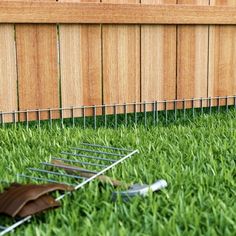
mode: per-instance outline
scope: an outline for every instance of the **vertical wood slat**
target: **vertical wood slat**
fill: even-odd
[[[208,39],[209,35],[208,31],[208,26],[196,25],[198,26],[182,25],[178,27],[178,41],[177,58],[178,56],[177,65],[177,99],[190,98],[194,98],[207,97],[208,65]],[[208,0],[178,0],[178,4],[185,4],[206,5],[210,4]],[[190,107],[192,106],[191,102],[186,103],[186,108]],[[199,106],[201,102],[195,102],[195,106]],[[178,104],[178,108],[182,108],[182,104]]]
[[[65,25],[61,24],[59,27],[60,35],[60,48],[61,82],[61,91],[62,107],[66,107],[88,105],[97,105],[102,104],[102,92],[101,69],[101,26],[97,25]],[[72,2],[100,2],[100,0],[75,0]],[[74,110],[74,116],[82,116],[82,111],[80,110]],[[71,117],[71,111],[64,112],[64,117]],[[86,115],[90,115],[93,113],[92,109],[86,109]],[[62,2],[71,2],[71,0],[59,0]],[[97,111],[97,115],[101,114],[101,110]]]
[[[19,110],[32,109],[57,108],[59,107],[59,91],[58,68],[57,39],[57,30],[55,25],[31,24],[16,24],[16,33],[17,55],[18,80],[19,98]],[[36,112],[29,114],[29,120],[38,120],[38,115]],[[49,112],[42,112],[40,115],[40,119],[49,119]],[[22,121],[26,119],[25,115],[21,114],[20,118]],[[51,116],[56,119],[59,113],[57,112]]]
[[[103,102],[106,104],[124,103],[135,102],[140,102],[140,26],[126,25],[104,25],[102,30],[103,48]],[[103,3],[139,3],[139,0],[102,0]],[[134,110],[132,105],[132,107],[128,107],[127,111],[130,112]],[[123,108],[119,108],[116,112],[123,112]],[[113,109],[108,109],[108,113],[113,113]]]
[[[6,112],[13,111],[18,109],[17,98],[17,81],[16,58],[15,41],[14,24],[1,24],[0,27],[0,111]],[[3,122],[12,122],[14,119],[12,115],[3,115]]]
[[[158,100],[169,100],[176,99],[176,25],[142,25],[141,28],[141,101],[148,101],[150,102]],[[141,3],[146,4],[176,4],[176,0],[142,0]],[[164,108],[163,104],[158,105],[158,109],[162,109]],[[168,104],[167,108],[173,108],[173,104]],[[152,109],[151,105],[147,110],[151,110]]]
[[[210,39],[209,43],[210,47],[209,66],[209,96],[215,97],[216,96],[223,96],[236,95],[236,26],[225,26],[210,26]],[[211,0],[209,4],[219,6],[223,5],[226,6],[236,6],[236,0]],[[234,103],[233,99],[229,99],[228,104],[232,104]],[[225,105],[227,102],[222,100],[220,105]],[[213,104],[216,105],[216,100]]]

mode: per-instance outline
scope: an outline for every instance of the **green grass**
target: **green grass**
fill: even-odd
[[[1,163],[0,167],[1,179],[7,181],[14,181],[18,180],[15,174],[24,172],[26,167],[32,166],[41,161],[49,160],[50,155],[56,155],[59,151],[64,150],[72,146],[77,146],[81,141],[137,149],[141,152],[117,168],[113,172],[114,177],[121,178],[126,181],[151,183],[160,178],[166,179],[169,185],[165,190],[152,194],[145,198],[137,197],[126,203],[119,201],[115,203],[111,202],[112,187],[106,186],[102,188],[98,186],[97,182],[92,183],[62,201],[62,207],[32,219],[31,223],[17,229],[12,235],[131,235],[236,235],[236,203],[235,199],[236,193],[236,111],[230,111],[229,113],[198,117],[191,122],[185,123],[181,122],[164,126],[143,128],[142,126],[113,129],[98,128],[99,130],[75,128],[68,128],[62,129],[55,127],[48,129],[43,126],[39,129],[11,128],[0,129],[0,155]]]

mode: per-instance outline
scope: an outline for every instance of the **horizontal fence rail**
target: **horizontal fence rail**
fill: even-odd
[[[78,126],[85,129],[86,128],[111,127],[116,128],[119,126],[124,126],[141,124],[145,126],[162,124],[166,124],[179,121],[188,121],[200,115],[207,114],[212,114],[214,111],[218,113],[223,111],[227,112],[231,109],[236,109],[236,96],[227,96],[223,97],[215,97],[201,98],[183,99],[146,102],[138,102],[123,104],[104,105],[84,106],[66,108],[44,109],[22,111],[4,112],[0,112],[0,124],[2,127],[14,125],[16,127],[18,125],[22,125],[28,128],[32,125],[33,126],[41,127],[42,123],[47,125],[52,128],[54,124],[63,127],[73,127]],[[31,121],[27,119],[23,122],[16,122],[16,118],[14,123],[10,124],[6,124],[4,121],[4,116],[11,116],[15,117],[22,115],[27,116],[32,113],[40,114],[42,112],[59,112],[62,116],[58,119],[54,119],[50,118],[46,121],[41,120],[39,114],[37,120]],[[76,110],[79,110],[83,112],[83,117],[77,117],[73,115]],[[71,111],[71,116],[63,117],[63,112]],[[86,158],[91,158],[91,155],[81,155],[77,154],[74,156],[82,156]],[[110,108],[114,111],[107,114],[105,111]],[[99,116],[95,112],[99,110],[103,110]],[[90,115],[89,116],[85,116],[87,110]],[[121,108],[119,113],[116,111]],[[107,160],[112,162],[111,159]],[[93,114],[89,111],[93,111]]]
[[[48,2],[8,1],[0,2],[0,23],[71,23],[122,24],[236,24],[236,7],[201,6],[191,5],[190,6],[182,5],[132,4],[121,4],[95,3],[55,2]]]

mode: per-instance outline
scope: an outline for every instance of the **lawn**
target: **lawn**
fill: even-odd
[[[0,129],[0,155],[1,163],[0,170],[2,181],[17,181],[16,174],[24,172],[26,167],[37,166],[37,162],[49,160],[50,155],[57,155],[61,151],[73,146],[78,146],[80,142],[87,142],[136,149],[141,152],[128,160],[113,171],[114,177],[121,178],[126,181],[151,183],[160,178],[166,179],[169,185],[165,190],[149,195],[145,198],[137,197],[126,203],[119,201],[115,203],[111,202],[111,194],[114,189],[109,186],[99,187],[96,181],[62,200],[62,207],[54,211],[49,212],[33,219],[27,224],[18,228],[12,235],[136,235],[236,235],[236,139],[236,113],[233,109],[231,112],[199,116],[192,121],[172,123],[168,125],[142,127],[142,125],[125,127],[111,128],[86,129],[69,127],[62,129],[56,126],[51,129],[43,126],[39,129],[33,128],[27,130],[23,127],[8,127]]]

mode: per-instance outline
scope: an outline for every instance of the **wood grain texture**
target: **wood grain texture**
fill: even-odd
[[[22,110],[40,109],[49,108],[59,108],[59,91],[58,68],[57,39],[57,31],[55,25],[16,24],[16,31],[17,55],[18,80],[19,100],[19,109]],[[33,120],[38,119],[38,115],[35,111],[29,114],[29,120]],[[49,119],[49,112],[42,112],[40,115],[40,119]],[[58,118],[59,113],[55,112],[51,118]],[[20,120],[25,120],[27,116],[22,115]],[[46,5],[46,0],[40,0]]]
[[[176,26],[164,25],[145,25],[141,27],[141,100],[144,101],[150,102],[158,100],[160,101],[167,100],[171,100],[176,98]],[[177,0],[142,0],[141,4],[175,4]],[[163,104],[159,104],[158,109],[163,109]],[[152,106],[150,104],[147,108],[147,110],[152,110]],[[173,104],[168,104],[168,108],[173,108]]]
[[[61,91],[62,107],[66,107],[88,105],[97,105],[102,104],[102,92],[101,69],[101,27],[96,25],[63,25],[65,24],[59,26],[60,32],[60,54],[61,76]],[[81,108],[74,111],[74,116],[81,116],[82,114]],[[63,114],[67,117],[71,117],[71,111],[68,111]],[[86,115],[92,115],[92,110],[87,108]],[[77,2],[92,2],[91,0],[77,0]],[[93,2],[99,2],[101,0],[93,0]],[[101,114],[101,111],[97,111],[97,114]],[[64,2],[69,0],[60,0]]]
[[[36,1],[30,3],[26,2],[4,2],[0,1],[0,22],[3,23],[86,23],[93,24],[91,23],[134,24],[236,24],[236,7],[202,6],[172,5],[162,6],[164,5],[132,4],[134,0],[127,0],[127,4],[74,3],[76,2],[68,3],[50,2],[44,3]],[[208,0],[203,1],[207,2]]]
[[[140,102],[140,26],[122,25],[104,25],[103,28],[103,97],[103,102],[106,104],[119,104],[135,102]],[[128,1],[123,0],[103,0],[103,2],[108,3],[124,3]],[[138,3],[140,0],[130,0],[129,3]],[[128,112],[133,111],[133,106],[127,109]],[[123,108],[119,108],[117,112],[123,112]],[[113,112],[113,109],[108,109],[109,114]]]
[[[209,96],[213,97],[218,96],[228,96],[236,94],[236,32],[236,26],[210,26],[210,42],[209,71]],[[211,0],[211,5],[224,6],[229,6],[236,7],[236,0]],[[234,103],[233,99],[229,99],[229,105]],[[220,105],[225,105],[226,101],[221,101]]]
[[[0,111],[6,112],[13,111],[18,109],[17,100],[17,80],[16,61],[16,57],[14,33],[14,25],[8,24],[1,24],[0,27]],[[13,116],[4,114],[3,117],[3,122],[13,122]]]
[[[183,99],[207,97],[207,91],[208,69],[208,36],[209,38],[208,30],[208,26],[189,26],[178,26],[178,49],[177,53],[178,57],[177,66],[177,99]],[[189,4],[208,5],[208,0],[178,0],[178,4]],[[193,103],[187,102],[185,107],[191,107]],[[195,102],[195,106],[199,106],[201,102]],[[181,108],[182,104],[179,105]]]

